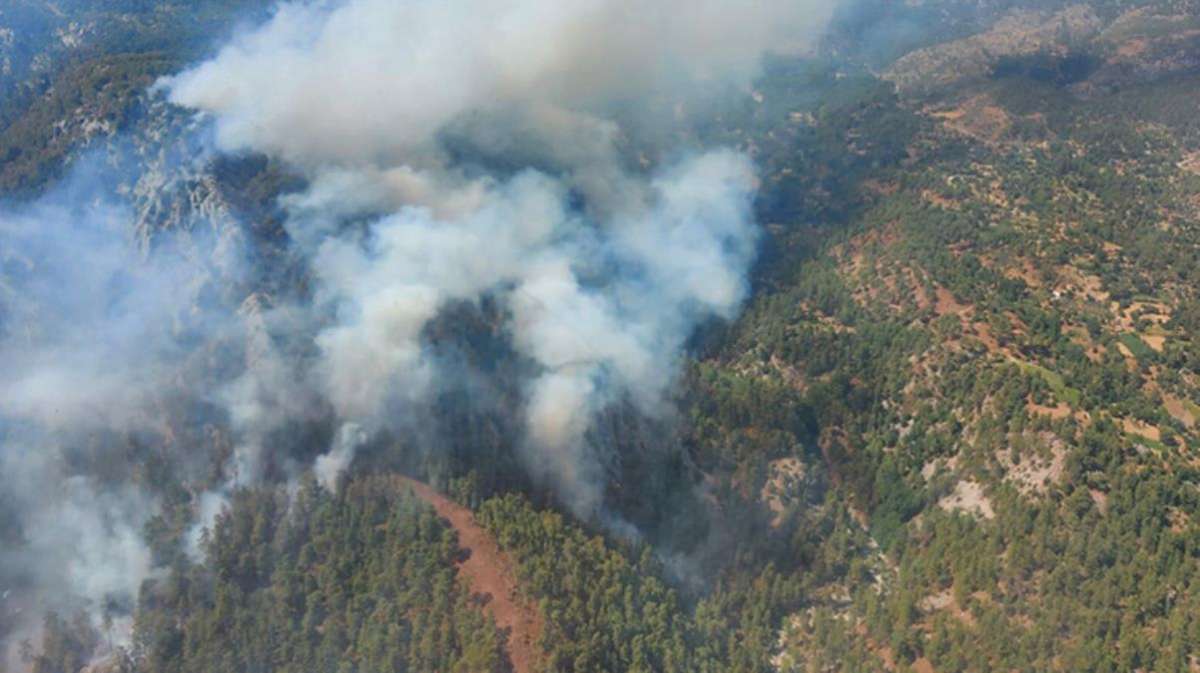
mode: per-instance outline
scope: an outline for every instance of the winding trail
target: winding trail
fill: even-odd
[[[467,552],[466,559],[457,564],[459,579],[466,582],[474,595],[486,597],[483,608],[493,619],[501,631],[507,633],[506,649],[515,673],[533,673],[541,656],[539,643],[543,625],[541,616],[535,606],[521,596],[513,562],[498,546],[492,536],[476,522],[470,510],[452,501],[425,484],[404,476],[396,476],[398,483],[412,491],[414,495],[432,506],[440,517],[448,521],[457,533],[460,547]]]

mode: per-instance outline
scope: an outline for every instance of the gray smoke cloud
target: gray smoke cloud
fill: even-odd
[[[764,51],[804,48],[822,30],[831,10],[827,0],[521,0],[341,0],[281,3],[269,21],[238,36],[211,59],[157,85],[172,102],[202,113],[196,146],[211,127],[214,153],[266,153],[305,177],[305,189],[280,198],[287,232],[312,292],[273,297],[253,289],[246,241],[205,202],[196,203],[187,231],[152,236],[128,203],[75,188],[111,167],[82,166],[67,185],[28,207],[0,209],[0,514],[15,513],[18,530],[0,552],[0,626],[17,622],[17,635],[4,643],[9,671],[20,636],[34,635],[42,610],[130,606],[155,563],[140,532],[163,504],[131,455],[150,449],[165,456],[189,492],[194,513],[183,550],[199,561],[204,531],[220,514],[232,489],[279,473],[279,438],[309,421],[336,427],[326,453],[311,464],[282,462],[286,477],[311,469],[329,490],[376,435],[413,430],[410,412],[432,396],[445,372],[423,338],[427,327],[451,305],[487,300],[499,303],[513,348],[532,366],[524,390],[522,451],[529,470],[578,514],[629,530],[603,507],[604,461],[587,439],[597,412],[628,400],[645,414],[665,414],[687,340],[704,320],[734,318],[743,301],[759,235],[750,209],[757,183],[751,160],[736,151],[676,145],[653,161],[630,152],[642,130],[666,123],[660,111],[700,106],[751,81]],[[174,187],[158,169],[130,177],[127,199],[155,203]]]
[[[314,382],[343,420],[371,434],[428,393],[439,372],[421,340],[422,330],[450,303],[498,296],[511,314],[509,329],[518,350],[541,368],[526,385],[526,455],[533,473],[553,484],[578,514],[593,515],[600,504],[602,468],[583,440],[596,411],[626,396],[647,413],[661,410],[688,335],[704,319],[733,317],[746,293],[745,277],[758,238],[749,207],[756,185],[750,160],[732,151],[678,151],[679,160],[646,171],[621,157],[630,128],[651,118],[649,100],[694,105],[748,83],[765,51],[804,47],[825,26],[829,2],[563,0],[414,2],[352,0],[284,3],[266,24],[237,38],[209,61],[161,83],[174,103],[204,111],[214,125],[220,150],[262,152],[285,161],[309,177],[309,188],[286,199],[289,233],[311,258],[319,305],[336,317],[315,338],[321,354]],[[323,467],[343,466],[352,453],[337,447]],[[353,217],[369,221],[367,227],[344,225]]]
[[[367,441],[367,436],[360,426],[353,423],[347,423],[339,429],[333,448],[330,452],[317,458],[313,468],[318,483],[328,490],[336,492],[338,479],[349,467],[359,447]]]
[[[471,0],[395,2],[390,0],[285,2],[266,25],[235,40],[214,59],[174,79],[170,85],[174,101],[215,113],[220,147],[263,151],[309,168],[419,165],[439,155],[438,134],[468,115],[504,113],[533,116],[539,127],[559,126],[570,133],[568,151],[574,152],[595,141],[604,150],[613,128],[601,118],[584,124],[575,113],[588,112],[601,117],[620,102],[692,90],[697,84],[746,83],[754,74],[764,51],[805,46],[824,26],[832,9],[829,2],[785,0],[522,0]]]
[[[86,160],[66,185],[28,206],[0,208],[0,372],[5,373],[0,403],[0,512],[8,523],[0,553],[0,622],[15,629],[15,634],[0,633],[6,671],[22,669],[16,653],[21,638],[36,638],[44,611],[89,611],[99,628],[101,612],[115,610],[114,642],[123,642],[131,627],[130,612],[141,582],[151,574],[154,561],[143,537],[143,527],[159,508],[134,457],[140,446],[179,456],[178,420],[187,414],[180,408],[215,381],[209,361],[216,344],[239,333],[236,315],[216,307],[204,295],[209,287],[234,284],[242,264],[237,245],[221,246],[206,232],[163,239],[157,254],[149,255],[135,234],[131,209],[93,189],[91,176],[103,167]],[[173,458],[181,480],[204,459]]]

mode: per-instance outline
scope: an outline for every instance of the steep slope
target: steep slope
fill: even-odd
[[[479,525],[470,510],[452,501],[425,484],[406,477],[395,477],[399,485],[430,505],[458,533],[458,543],[466,555],[457,564],[460,578],[482,602],[483,608],[507,636],[504,646],[511,660],[515,673],[532,673],[538,670],[538,662],[543,658],[539,651],[540,638],[543,630],[542,619],[537,610],[525,597],[518,584],[514,567],[507,555],[500,550],[492,536]]]
[[[874,166],[842,194],[848,215],[840,232],[778,229],[811,248],[764,273],[762,294],[726,344],[697,368],[705,393],[703,442],[718,458],[735,446],[742,457],[732,475],[716,460],[704,464],[745,499],[758,498],[785,536],[820,520],[838,535],[869,534],[882,553],[841,557],[849,572],[835,574],[786,627],[781,670],[905,670],[1194,670],[1196,663],[1200,471],[1196,457],[1197,345],[1193,324],[1200,239],[1195,172],[1197,69],[1171,51],[1191,39],[1189,22],[1147,9],[1119,17],[1116,29],[1090,25],[1095,44],[1065,28],[1042,45],[1025,45],[1002,24],[978,38],[932,48],[897,65],[913,77],[896,103],[917,121],[898,166]],[[849,528],[822,517],[809,494],[826,469],[832,490],[852,502],[856,523]],[[794,541],[776,562],[813,556]],[[844,150],[854,153],[864,133],[844,133]],[[763,407],[799,409],[799,422]],[[966,49],[970,68],[947,70]],[[835,120],[815,117],[815,126],[837,128]]]
[[[163,581],[146,588],[138,614],[138,637],[122,663],[139,671],[224,672],[266,671],[304,673],[315,671],[463,671],[497,673],[510,670],[504,635],[480,607],[467,573],[454,570],[462,554],[457,533],[425,502],[387,476],[346,481],[335,496],[308,481],[290,495],[282,489],[261,488],[239,492],[206,536],[204,564],[179,563]],[[58,671],[64,649],[44,653],[33,670]],[[515,644],[508,647],[514,659],[523,655]],[[530,671],[528,658],[515,671]],[[480,549],[479,541],[467,541],[472,549]]]

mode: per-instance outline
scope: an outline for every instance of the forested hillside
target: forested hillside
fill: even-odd
[[[421,332],[430,352],[464,372],[417,411],[424,433],[383,433],[361,447],[348,476],[321,485],[306,466],[335,434],[316,412],[292,444],[278,428],[263,434],[274,449],[262,483],[237,489],[194,554],[186,551],[206,490],[231,478],[222,466],[235,447],[214,425],[194,432],[202,446],[183,475],[156,446],[128,437],[121,455],[158,505],[142,530],[160,570],[143,582],[135,605],[106,604],[100,629],[83,611],[51,614],[25,658],[36,673],[118,670],[134,673],[431,671],[489,673],[511,670],[506,638],[455,572],[463,555],[452,527],[387,476],[403,472],[465,505],[515,564],[521,595],[543,620],[537,666],[546,672],[1079,671],[1200,672],[1200,69],[1200,8],[1188,2],[861,2],[841,4],[818,48],[803,56],[770,54],[752,87],[722,104],[673,112],[677,128],[622,140],[620,151],[645,167],[664,161],[669,136],[688,148],[733,147],[753,157],[760,185],[752,207],[762,233],[745,308],[734,320],[708,319],[690,337],[667,413],[651,417],[625,398],[604,407],[585,437],[602,450],[600,499],[589,519],[523,466],[518,410],[530,393],[515,381],[532,366],[499,327],[509,316],[501,302],[456,302]],[[80,5],[74,24],[93,26],[85,48],[21,51],[2,27],[21,11],[52,20],[37,3],[21,1],[0,12],[0,59],[8,59],[0,102],[0,188],[9,202],[35,199],[83,153],[177,113],[144,89],[211,50],[206,35],[261,11],[260,3]],[[273,159],[249,154],[208,163],[201,198],[163,199],[154,215],[177,228],[181,202],[218,203],[244,220],[267,271],[241,280],[258,302],[312,291],[292,256],[276,204],[305,181]],[[133,619],[129,644],[109,643],[113,617]],[[29,537],[0,510],[0,542]],[[97,461],[83,446],[66,470]],[[0,608],[0,632],[19,617]]]
[[[482,613],[470,591],[456,579],[454,567],[461,552],[454,532],[424,504],[388,478],[376,477],[349,484],[336,498],[310,481],[292,496],[270,488],[241,492],[204,542],[207,561],[201,565],[176,565],[156,586],[147,588],[140,601],[136,641],[117,666],[149,671],[428,671],[509,671],[503,636]],[[51,621],[56,638],[34,662],[34,671],[78,670],[88,662],[86,636]]]

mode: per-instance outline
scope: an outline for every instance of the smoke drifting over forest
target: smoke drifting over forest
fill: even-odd
[[[201,483],[217,464],[223,483],[196,494],[192,549],[229,489],[264,477],[264,456],[291,429],[317,419],[337,428],[315,464],[290,466],[291,476],[311,467],[322,484],[333,489],[360,447],[382,433],[398,437],[414,428],[413,410],[449,375],[423,341],[429,324],[454,303],[496,302],[511,346],[532,365],[523,390],[521,452],[530,474],[582,518],[604,517],[602,463],[584,437],[597,411],[627,401],[647,415],[665,413],[687,339],[704,320],[733,318],[744,300],[758,236],[751,208],[757,182],[751,160],[733,150],[667,146],[655,162],[629,155],[641,132],[663,138],[673,110],[707,104],[749,83],[765,51],[796,49],[814,40],[831,10],[825,2],[564,0],[411,2],[351,0],[282,4],[267,23],[239,34],[210,60],[158,83],[159,95],[196,112],[214,154],[265,154],[302,176],[306,187],[281,199],[292,254],[301,261],[308,289],[265,306],[252,290],[256,264],[241,237],[213,223],[178,236],[164,234],[147,250],[132,236],[132,213],[117,195],[80,187],[110,168],[82,161],[67,184],[32,205],[0,211],[0,263],[16,271],[0,289],[0,368],[7,376],[0,408],[0,457],[7,522],[23,543],[0,551],[0,580],[15,587],[0,606],[13,636],[28,636],[46,606],[125,613],[155,562],[140,533],[160,505],[147,492],[155,456]],[[122,474],[135,453],[143,469]]]
[[[221,249],[197,236],[194,247],[165,245],[156,255],[145,256],[134,240],[130,209],[106,198],[91,179],[98,165],[84,160],[75,178],[34,204],[0,212],[0,259],[7,272],[0,286],[0,370],[5,372],[4,394],[0,400],[0,465],[5,544],[0,554],[4,626],[18,629],[12,641],[32,635],[44,609],[127,612],[154,563],[141,531],[158,507],[146,489],[151,475],[138,447],[155,446],[154,454],[171,455],[169,469],[199,477],[202,446],[176,434],[171,426],[203,405],[212,380],[200,375],[225,331],[238,329],[234,316],[200,294],[215,285],[237,282],[225,273],[241,266],[236,249]]]

